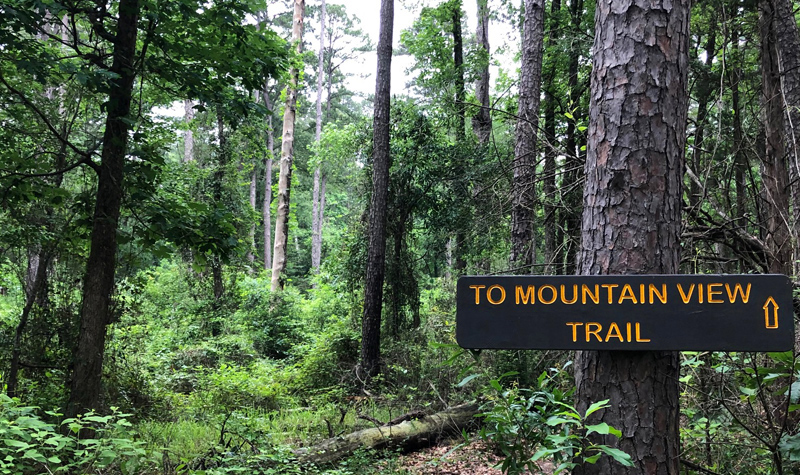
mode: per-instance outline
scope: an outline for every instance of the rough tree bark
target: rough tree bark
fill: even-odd
[[[127,117],[130,112],[135,74],[135,57],[140,7],[139,0],[120,0],[111,71],[116,76],[110,80],[111,85],[106,106],[107,116],[105,125],[96,199],[90,242],[90,249],[83,285],[83,297],[80,315],[80,329],[74,357],[69,399],[65,413],[68,418],[92,409],[98,409],[100,404],[102,367],[107,324],[110,320],[111,296],[114,286],[117,246],[117,232],[123,191],[122,187],[124,166],[130,126]]]
[[[386,214],[389,182],[390,154],[390,93],[394,0],[381,0],[379,40],[377,49],[378,59],[374,105],[373,134],[373,158],[372,193],[369,214],[369,244],[366,270],[364,307],[362,318],[362,337],[360,366],[364,376],[368,378],[375,375],[379,372],[381,316],[385,270]]]
[[[796,277],[800,272],[800,36],[794,12],[794,4],[789,0],[772,0],[774,11],[775,39],[777,43],[778,63],[780,72],[782,96],[784,101],[785,139],[785,149],[789,164],[790,192],[793,211],[791,226],[791,231],[793,242],[793,252],[792,261],[794,265],[791,270]]]
[[[536,247],[533,225],[535,199],[535,173],[537,153],[536,147],[543,47],[544,25],[544,0],[525,0],[524,4],[525,14],[523,23],[521,73],[519,88],[518,118],[515,135],[515,154],[513,159],[511,250],[510,259],[511,267],[522,273],[530,272],[535,256]]]
[[[679,266],[682,179],[688,99],[687,91],[690,0],[622,1],[603,0],[597,4],[595,19],[596,34],[594,40],[580,268],[583,275],[678,273]],[[604,443],[617,447],[631,455],[635,467],[624,467],[608,457],[601,458],[595,465],[583,463],[573,472],[578,475],[603,474],[679,474],[679,364],[677,352],[633,352],[583,351],[576,355],[575,375],[579,410],[583,413],[591,402],[609,399],[609,407],[589,417],[591,423],[605,422],[622,431],[622,437],[598,436]]]
[[[271,291],[274,292],[282,288],[281,276],[286,266],[286,260],[288,237],[288,227],[290,200],[290,191],[294,142],[294,132],[299,71],[293,67],[290,71],[290,80],[287,91],[283,122],[282,143],[278,189],[278,203],[275,230],[271,282]],[[302,41],[305,0],[295,0],[294,5],[292,39],[295,45],[296,53],[300,53],[302,49]]]
[[[761,158],[761,169],[763,189],[764,214],[762,218],[766,225],[766,242],[768,250],[768,268],[771,273],[791,274],[792,268],[791,262],[792,252],[791,238],[789,226],[789,201],[788,188],[789,180],[784,139],[784,126],[783,105],[776,38],[775,14],[771,0],[761,0],[759,4],[759,25],[761,40],[762,104],[762,116],[764,139],[764,148]]]
[[[312,232],[311,265],[313,272],[318,273],[321,263],[322,234],[321,233],[322,223],[320,207],[322,200],[320,194],[321,168],[319,164],[314,171],[313,182],[312,207]],[[322,103],[324,55],[326,0],[321,0],[320,11],[320,32],[318,56],[316,111],[316,120],[315,141],[319,147],[322,127]]]
[[[490,54],[489,33],[488,35],[490,18],[488,4],[488,0],[477,0],[477,8],[478,24],[476,32],[476,38],[478,43],[478,47],[482,50],[486,60],[486,64],[481,68],[475,90],[476,98],[480,105],[480,108],[472,120],[473,131],[477,135],[479,144],[486,145],[489,141],[492,128],[492,120],[490,112],[490,81],[489,62]]]

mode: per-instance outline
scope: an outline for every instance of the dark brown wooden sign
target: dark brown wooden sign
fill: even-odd
[[[511,349],[673,350],[756,351],[785,351],[794,348],[794,321],[790,280],[782,275],[616,275],[612,276],[468,276],[460,278],[457,285],[457,341],[463,348]]]

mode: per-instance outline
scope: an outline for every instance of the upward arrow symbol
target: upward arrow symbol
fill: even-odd
[[[776,302],[772,296],[770,296],[765,303],[762,308],[764,309],[765,325],[767,329],[778,329],[778,311],[779,307]],[[770,320],[770,314],[772,314],[772,323]],[[773,310],[770,313],[770,308]]]

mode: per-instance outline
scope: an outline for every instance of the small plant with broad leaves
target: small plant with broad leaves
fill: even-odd
[[[539,375],[537,389],[527,389],[514,386],[505,389],[500,381],[517,373],[511,372],[489,382],[493,392],[482,416],[485,422],[480,434],[481,438],[494,444],[502,455],[501,469],[507,474],[518,474],[527,469],[533,473],[539,470],[537,462],[546,458],[552,458],[556,465],[555,474],[570,470],[580,461],[595,463],[604,455],[612,457],[622,465],[632,466],[631,456],[620,450],[606,445],[592,443],[587,437],[594,433],[621,437],[621,432],[605,423],[587,425],[586,420],[591,414],[608,406],[608,400],[593,403],[583,415],[573,406],[567,402],[572,396],[572,391],[563,391],[556,387],[546,372]]]
[[[65,430],[60,430],[59,426],[48,422],[41,417],[37,407],[20,405],[18,401],[0,393],[0,475],[39,473],[61,473],[68,474],[105,473],[110,470],[124,475],[139,473],[144,466],[149,463],[141,443],[133,441],[133,433],[125,415],[116,412],[103,416],[91,413],[75,418],[64,419],[60,424]],[[62,415],[46,411],[48,417],[57,419]],[[92,437],[80,437],[88,430],[94,433]]]

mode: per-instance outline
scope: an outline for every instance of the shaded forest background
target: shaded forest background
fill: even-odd
[[[390,79],[407,87],[380,112],[380,74],[375,97],[356,93],[342,65],[381,48],[365,34],[357,13],[333,2],[148,0],[38,2],[3,0],[0,4],[0,375],[0,473],[229,473],[372,473],[377,452],[359,452],[343,462],[309,469],[297,464],[294,449],[420,411],[430,413],[480,398],[486,421],[483,434],[507,457],[506,470],[519,471],[541,446],[553,450],[545,456],[569,460],[586,440],[557,441],[571,428],[548,422],[560,403],[572,404],[572,353],[501,351],[470,354],[455,346],[455,280],[462,274],[575,274],[580,247],[595,7],[593,0],[477,0],[477,18],[467,18],[462,0],[415,5],[415,20],[392,54],[412,58],[408,76]],[[782,273],[798,279],[800,254],[800,108],[800,41],[795,3],[784,0],[699,0],[692,6],[688,114],[681,220],[680,270],[685,273]],[[686,473],[795,473],[800,459],[800,385],[796,351],[770,354],[689,352],[681,353],[681,460]],[[522,42],[512,47],[518,61],[508,70],[489,41],[489,28],[512,29]],[[384,225],[385,253],[372,253],[376,219]],[[375,139],[380,117],[388,117],[386,141]],[[166,108],[181,108],[182,118],[158,115]],[[375,183],[384,166],[383,195]]]

